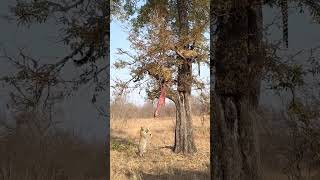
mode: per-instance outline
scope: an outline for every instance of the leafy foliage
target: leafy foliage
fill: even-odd
[[[128,19],[128,17],[133,15],[136,9],[136,4],[137,4],[136,0],[110,0],[110,12],[113,17],[120,20],[124,20]]]

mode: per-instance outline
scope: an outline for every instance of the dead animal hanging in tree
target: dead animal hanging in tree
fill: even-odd
[[[165,91],[165,84],[162,84],[159,98],[156,109],[154,115],[154,117],[157,117],[159,113],[160,108],[165,105],[165,96],[166,98]]]

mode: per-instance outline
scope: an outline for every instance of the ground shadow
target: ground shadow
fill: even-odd
[[[125,145],[135,145],[135,143],[133,143],[133,140],[128,139],[116,136],[111,135],[111,137],[110,141]]]
[[[126,131],[119,129],[111,129],[111,134],[126,134]]]
[[[173,151],[174,147],[172,146],[163,146],[159,148],[162,149],[169,149]]]
[[[176,169],[170,174],[162,174],[158,175],[143,173],[140,174],[142,180],[208,180],[210,179],[210,175],[209,172],[205,173],[206,172],[192,171],[184,171]]]
[[[133,140],[124,138],[123,137],[119,137],[117,136],[111,135],[110,144],[110,149],[113,150],[120,152],[127,151],[130,149],[135,152],[134,153],[134,154],[139,155],[138,150],[135,148],[138,146]]]
[[[165,130],[161,129],[162,130],[155,129],[151,129],[152,132],[155,133],[161,134],[165,132]]]
[[[117,136],[112,135],[111,134],[110,139],[111,144],[121,144],[127,146],[133,146],[138,145],[131,139],[129,139]]]

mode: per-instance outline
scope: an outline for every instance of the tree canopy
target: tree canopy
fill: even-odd
[[[149,99],[153,99],[159,96],[159,88],[162,81],[170,82],[170,92],[166,94],[168,98],[173,99],[171,95],[176,90],[173,88],[177,86],[178,68],[183,62],[180,58],[194,58],[191,63],[196,63],[205,65],[209,65],[209,44],[207,35],[209,28],[209,1],[204,0],[188,1],[187,6],[189,6],[187,16],[187,18],[190,29],[188,33],[183,35],[179,32],[180,23],[177,10],[177,1],[171,1],[163,0],[159,1],[151,0],[146,2],[139,7],[136,6],[139,1],[134,1],[135,4],[123,5],[124,9],[131,7],[126,12],[135,16],[128,16],[128,21],[132,28],[129,35],[129,40],[134,53],[123,49],[119,49],[119,54],[124,55],[128,58],[122,58],[113,65],[117,68],[129,68],[131,73],[132,79],[128,82],[119,82],[115,87],[122,88],[126,88],[130,82],[134,82],[136,86],[147,83],[147,94]],[[197,79],[195,74],[192,79],[193,87],[200,89],[204,88],[204,83]],[[186,44],[194,47],[194,49],[183,49]]]

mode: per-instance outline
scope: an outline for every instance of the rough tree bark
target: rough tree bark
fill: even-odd
[[[183,92],[179,92],[176,104],[176,120],[175,137],[174,152],[178,153],[181,152],[185,154],[192,153],[196,152],[196,147],[194,142],[192,126],[191,111],[190,106],[191,108],[190,101],[190,94],[187,94]]]
[[[214,76],[215,84],[215,90],[211,94],[211,101],[213,105],[211,108],[212,115],[211,120],[211,147],[212,151],[211,178],[218,180],[257,180],[261,179],[259,164],[260,165],[258,142],[255,126],[256,120],[254,113],[258,105],[260,92],[261,73],[263,66],[262,29],[262,7],[256,2],[244,0],[228,0],[230,7],[222,10],[214,4],[222,3],[220,0],[214,0],[210,2],[212,7],[216,7],[218,9],[210,8],[222,14],[228,14],[228,16],[217,16],[217,38],[215,42],[215,52],[211,54],[214,59],[215,72]]]
[[[192,62],[187,59],[180,59],[184,62],[180,66],[178,72],[178,81],[177,96],[175,104],[176,106],[176,122],[175,133],[174,152],[179,153],[181,152],[185,154],[191,154],[196,152],[196,147],[194,141],[192,124],[191,109],[190,96],[191,98],[192,74]],[[178,0],[177,3],[178,16],[179,26],[181,41],[185,43],[185,37],[187,37],[189,30],[189,26],[187,12],[188,14],[187,0]]]

